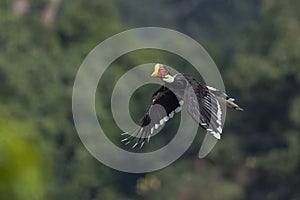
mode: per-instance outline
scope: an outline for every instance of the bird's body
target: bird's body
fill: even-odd
[[[177,113],[181,111],[183,104],[185,104],[188,112],[197,123],[208,132],[214,135],[215,138],[220,139],[222,131],[222,111],[220,103],[225,103],[229,106],[237,110],[242,110],[238,105],[234,103],[234,99],[230,98],[224,93],[212,87],[203,85],[189,75],[179,73],[171,76],[167,66],[160,64],[155,65],[155,70],[152,76],[162,79],[165,83],[165,85],[160,87],[158,90],[153,93],[151,102],[147,109],[146,113],[142,119],[139,128],[134,131],[130,134],[128,133],[130,136],[121,141],[127,144],[135,141],[132,147],[135,148],[139,143],[141,148],[146,140],[150,141],[150,138],[154,133],[159,131],[163,124],[165,123]]]

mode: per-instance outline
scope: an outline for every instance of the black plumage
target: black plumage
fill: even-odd
[[[131,132],[129,136],[121,141],[128,144],[134,140],[133,149],[139,142],[142,147],[146,139],[149,141],[152,135],[160,130],[161,126],[171,118],[172,118],[174,114],[176,109],[180,106],[179,102],[176,96],[169,88],[163,86],[153,93],[151,102],[147,109],[146,113],[142,118],[140,122],[140,126],[138,129]],[[129,133],[124,133],[127,134]]]
[[[161,64],[157,64],[153,73],[152,76],[162,79],[165,83],[165,85],[160,87],[157,91],[153,93],[151,102],[147,109],[146,113],[141,120],[140,127],[131,132],[124,133],[124,135],[128,134],[129,136],[121,141],[127,143],[125,144],[133,143],[132,149],[138,145],[143,146],[146,140],[150,140],[151,136],[160,131],[164,123],[174,116],[174,114],[181,111],[183,104],[185,104],[188,112],[197,123],[208,132],[214,135],[219,140],[222,132],[222,110],[220,104],[221,101],[225,103],[229,106],[237,110],[242,110],[238,105],[234,103],[234,99],[230,98],[224,93],[212,87],[206,86],[201,84],[191,76],[179,73],[172,76],[167,66]]]

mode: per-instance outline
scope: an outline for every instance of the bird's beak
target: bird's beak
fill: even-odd
[[[158,72],[155,72],[155,71],[150,75],[153,77],[158,77]]]
[[[159,65],[155,65],[154,70],[154,72],[150,75],[154,77],[159,77]]]

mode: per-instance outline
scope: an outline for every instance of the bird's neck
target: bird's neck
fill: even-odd
[[[161,79],[167,83],[171,84],[174,83],[175,79],[174,76],[173,76],[169,74],[165,77],[166,78]]]

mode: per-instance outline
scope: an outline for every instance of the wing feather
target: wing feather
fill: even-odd
[[[144,116],[141,120],[140,126],[136,130],[127,133],[128,137],[122,140],[126,144],[133,144],[132,148],[135,148],[138,144],[142,148],[146,140],[149,142],[150,138],[155,134],[159,132],[165,123],[171,118],[172,118],[176,109],[181,106],[175,94],[171,90],[164,86],[161,86],[157,91],[153,93],[151,103],[148,107],[146,112]]]
[[[185,91],[185,98],[187,110],[192,117],[201,127],[205,129],[212,134],[219,140],[222,132],[222,126],[221,121],[222,113],[220,105],[215,95],[209,91],[206,87],[201,85],[197,82],[193,82]]]

